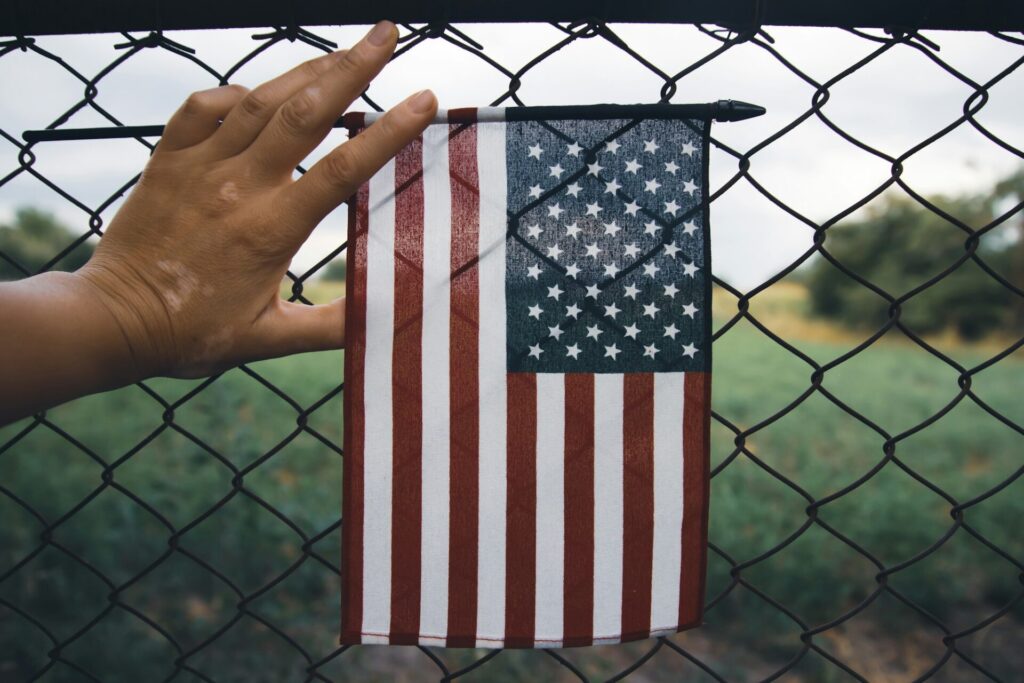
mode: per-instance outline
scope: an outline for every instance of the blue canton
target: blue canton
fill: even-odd
[[[705,224],[704,121],[651,119],[638,122],[628,120],[507,122],[509,233],[506,250],[507,366],[511,372],[567,372],[610,373],[709,370],[709,281],[705,263],[707,228]]]

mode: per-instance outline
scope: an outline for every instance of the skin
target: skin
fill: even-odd
[[[438,106],[430,90],[412,95],[359,135],[332,150],[296,181],[292,170],[325,138],[331,127],[389,60],[399,35],[392,22],[380,22],[354,47],[310,60],[252,90],[235,84],[192,94],[174,114],[138,182],[110,224],[90,261],[75,273],[49,272],[0,286],[0,425],[86,394],[112,389],[155,376],[199,378],[246,362],[303,352],[343,348],[345,336],[344,299],[313,307],[281,300],[278,290],[291,259],[318,223],[427,126]]]

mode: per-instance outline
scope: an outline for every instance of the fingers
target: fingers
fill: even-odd
[[[275,175],[291,174],[294,169],[323,139],[338,119],[385,65],[394,51],[398,34],[396,27],[391,22],[380,22],[342,58],[316,80],[293,94],[279,109],[251,146],[247,153],[253,155],[255,166]]]
[[[357,188],[424,130],[436,113],[438,102],[431,91],[425,90],[411,96],[391,110],[358,135],[339,146],[319,161],[300,178],[284,190],[286,209],[299,218],[296,229],[302,232],[293,236],[297,247],[323,218],[354,193]]]
[[[345,299],[342,297],[330,303],[311,306],[279,300],[271,313],[260,320],[256,329],[255,353],[261,357],[272,357],[314,351],[339,349],[344,347],[345,337]]]
[[[211,148],[217,156],[226,157],[238,154],[249,146],[257,137],[283,103],[303,88],[331,69],[336,63],[344,58],[346,51],[336,51],[304,62],[281,75],[254,88],[238,100],[210,140]]]
[[[228,85],[192,93],[178,109],[168,122],[158,146],[162,150],[171,150],[182,149],[199,143],[211,136],[217,129],[219,124],[247,93],[248,89],[240,85]]]

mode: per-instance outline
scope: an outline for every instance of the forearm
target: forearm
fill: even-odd
[[[129,345],[115,319],[91,284],[75,273],[51,272],[14,282],[0,283],[0,425],[86,394],[112,389],[141,379],[135,368]]]

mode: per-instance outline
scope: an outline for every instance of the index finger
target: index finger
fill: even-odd
[[[247,151],[254,159],[256,168],[264,169],[268,175],[290,175],[294,169],[323,139],[352,102],[364,91],[371,79],[377,75],[392,55],[398,38],[397,28],[391,22],[381,21],[340,59],[315,80],[292,95],[278,110]]]

